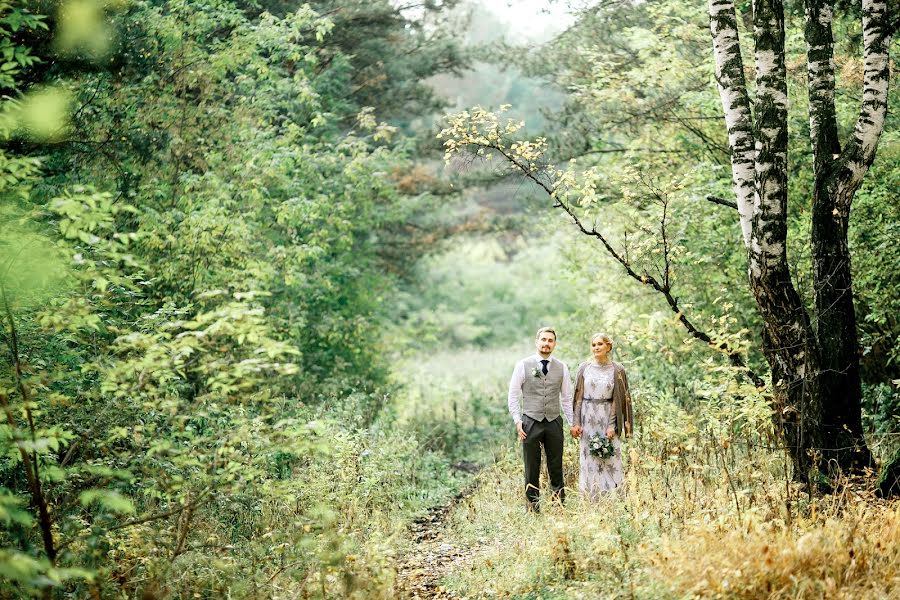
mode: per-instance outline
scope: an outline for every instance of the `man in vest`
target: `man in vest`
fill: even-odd
[[[529,510],[539,512],[539,482],[542,447],[546,454],[551,488],[560,501],[564,500],[563,456],[564,434],[560,405],[569,423],[573,424],[573,389],[567,366],[551,356],[556,344],[556,332],[551,328],[545,327],[538,330],[535,339],[537,354],[519,361],[515,366],[509,386],[508,407],[516,426],[523,449],[525,477],[525,493]],[[573,436],[577,433],[573,427],[569,430]]]

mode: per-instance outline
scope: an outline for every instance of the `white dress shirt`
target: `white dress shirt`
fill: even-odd
[[[563,413],[570,424],[574,423],[573,406],[574,391],[568,368],[565,364],[551,356],[546,359],[540,355],[536,354],[531,357],[517,361],[510,381],[508,395],[508,409],[516,425],[521,422],[521,407],[522,387],[525,381],[525,362],[531,360],[549,360],[548,367],[555,362],[561,364],[563,371],[563,378],[560,393],[560,397]]]

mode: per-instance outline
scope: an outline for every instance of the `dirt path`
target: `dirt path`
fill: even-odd
[[[475,549],[458,547],[444,537],[446,520],[456,506],[474,493],[478,484],[477,479],[446,503],[432,508],[426,515],[415,520],[410,526],[410,536],[414,544],[410,552],[400,560],[397,573],[396,590],[401,598],[410,600],[419,599],[462,600],[463,598],[444,589],[441,585],[441,581],[445,575],[462,567],[474,555]],[[476,465],[468,463],[457,468],[474,473],[481,469]]]

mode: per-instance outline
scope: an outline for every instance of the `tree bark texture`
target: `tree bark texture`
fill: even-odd
[[[750,286],[763,320],[763,349],[772,372],[774,404],[797,474],[805,474],[810,468],[810,449],[818,445],[817,424],[820,419],[818,404],[807,380],[810,332],[809,319],[792,281],[786,253],[787,219],[787,96],[785,73],[783,6],[779,0],[765,0],[753,6],[757,88],[755,124],[750,111],[750,102],[745,83],[735,8],[732,0],[710,0],[710,23],[716,67],[716,77],[725,115],[732,157],[732,182],[740,213],[742,235],[748,251]]]
[[[754,207],[754,175],[755,171],[753,126],[749,98],[746,87],[734,4],[733,0],[710,0],[709,8],[711,29],[716,70],[715,75],[725,118],[731,156],[732,174],[732,184],[736,197],[744,245],[749,248]]]
[[[808,85],[810,101],[811,142],[814,153],[815,175],[811,236],[816,316],[816,333],[820,354],[817,376],[823,407],[824,458],[844,468],[859,468],[871,465],[872,457],[864,441],[861,417],[862,396],[857,329],[852,289],[851,260],[848,241],[848,227],[852,200],[873,160],[886,117],[889,74],[888,51],[890,36],[887,2],[875,0],[863,0],[864,61],[864,83],[862,107],[853,132],[843,152],[838,138],[834,101],[834,74],[832,20],[832,2],[823,0],[807,0],[805,36],[808,50]]]
[[[812,248],[816,302],[812,321],[793,283],[787,257],[787,100],[784,10],[782,0],[754,0],[753,17],[756,90],[753,116],[744,78],[734,0],[710,0],[709,11],[717,80],[727,128],[732,161],[732,181],[740,216],[742,237],[748,252],[750,286],[764,322],[763,341],[765,355],[770,366],[777,410],[783,418],[783,432],[799,476],[803,477],[820,460],[827,460],[826,467],[856,468],[870,464],[871,457],[862,435],[859,360],[847,233],[851,201],[873,159],[885,121],[887,104],[888,50],[891,35],[886,0],[863,0],[863,26],[865,42],[865,83],[862,108],[854,132],[841,152],[834,99],[835,81],[831,0],[807,0],[805,36],[807,41],[811,136],[816,177],[812,216]]]

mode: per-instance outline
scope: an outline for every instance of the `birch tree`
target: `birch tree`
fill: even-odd
[[[848,224],[853,198],[872,162],[886,119],[889,74],[888,51],[892,35],[892,15],[884,0],[863,0],[864,66],[863,100],[852,132],[844,142],[839,139],[835,95],[834,44],[832,30],[833,1],[807,0],[805,18],[811,134],[815,175],[811,229],[811,250],[815,299],[810,311],[796,287],[787,255],[788,215],[788,98],[785,41],[785,12],[782,0],[756,0],[751,13],[755,68],[753,86],[746,81],[734,0],[709,0],[709,15],[716,79],[725,118],[735,200],[709,199],[737,209],[741,243],[747,252],[749,285],[761,316],[763,351],[770,367],[773,404],[797,478],[814,478],[816,471],[858,470],[873,463],[862,431],[859,351],[851,281]],[[617,249],[608,235],[584,220],[597,200],[598,169],[559,169],[546,161],[547,139],[528,141],[514,138],[524,125],[510,121],[504,125],[497,116],[478,108],[451,117],[442,135],[448,159],[464,150],[487,159],[497,156],[512,169],[528,177],[553,200],[554,205],[568,214],[582,233],[596,238],[630,277],[661,294],[691,336],[722,352],[734,366],[758,385],[762,382],[746,367],[738,347],[697,327],[685,314],[671,280],[670,244],[664,210],[658,233],[662,263],[646,270],[628,252],[628,237]]]
[[[823,465],[853,470],[870,464],[872,459],[862,434],[859,360],[848,242],[848,223],[853,198],[873,160],[886,118],[889,74],[890,14],[885,0],[863,0],[864,70],[863,101],[853,132],[843,144],[839,138],[835,106],[835,72],[832,28],[833,2],[826,0],[806,0],[805,7],[810,122],[815,174],[811,230],[815,306],[809,315],[793,283],[786,253],[788,146],[784,8],[782,0],[757,0],[752,4],[756,91],[752,106],[745,79],[735,7],[733,0],[709,0],[709,13],[717,80],[731,150],[732,184],[738,208],[742,238],[748,254],[750,285],[764,323],[764,350],[771,369],[776,405],[784,425],[786,441],[798,473]]]

